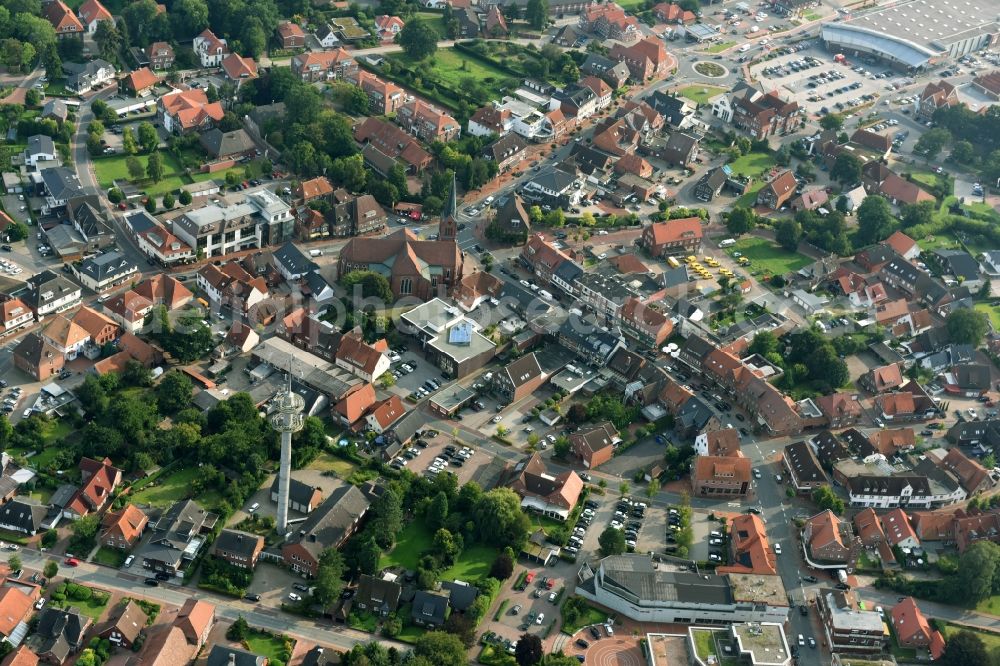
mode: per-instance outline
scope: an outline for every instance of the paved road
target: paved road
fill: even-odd
[[[372,639],[372,635],[340,626],[335,626],[328,620],[313,620],[302,618],[254,603],[223,597],[201,590],[165,584],[155,587],[150,587],[143,584],[144,575],[140,571],[135,574],[116,571],[109,568],[82,562],[77,568],[60,566],[60,575],[78,582],[139,597],[143,597],[157,602],[179,606],[190,598],[203,599],[216,605],[218,618],[231,621],[242,615],[252,625],[306,640],[347,650],[357,643],[365,643]],[[26,571],[41,571],[49,557],[35,550],[22,548],[19,553]],[[405,651],[409,646],[402,643],[379,638],[379,642]],[[12,553],[3,550],[0,560],[6,561]]]

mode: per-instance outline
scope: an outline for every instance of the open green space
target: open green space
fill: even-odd
[[[634,13],[638,10],[641,10],[646,7],[646,2],[643,0],[622,0],[621,2],[617,2],[618,5],[628,12]]]
[[[122,567],[127,556],[126,551],[102,546],[95,554],[91,561],[96,563],[115,568]]]
[[[763,180],[758,180],[750,186],[749,190],[744,194],[737,198],[734,204],[734,207],[738,207],[751,208],[755,206],[758,193],[767,183]]]
[[[677,91],[679,95],[692,101],[698,104],[705,104],[712,98],[725,91],[723,87],[703,85],[691,85]]]
[[[191,497],[191,488],[193,481],[199,477],[199,471],[197,467],[178,470],[169,474],[163,475],[151,482],[138,491],[133,493],[132,498],[134,503],[166,508],[179,500]],[[217,505],[222,498],[215,490],[201,494],[197,499],[205,508],[211,508]]]
[[[473,98],[499,99],[507,89],[509,82],[516,82],[517,78],[472,56],[457,52],[454,48],[444,48],[437,51],[433,57],[430,69],[419,72],[420,89],[444,105],[454,107],[457,103],[455,96],[460,90],[472,94]],[[412,72],[419,71],[420,64],[402,53],[393,53],[385,57],[393,66],[393,73],[388,76],[412,87],[417,87],[417,83],[397,74],[399,71]]]
[[[395,547],[391,552],[382,556],[379,563],[379,569],[396,566],[411,570],[415,570],[421,554],[432,547],[432,537],[424,526],[416,522],[412,522],[399,534]]]
[[[728,41],[724,41],[722,42],[716,43],[706,49],[706,52],[711,53],[719,53],[732,47],[737,43]]]
[[[447,28],[442,13],[424,11],[422,12],[417,12],[415,16],[409,20],[416,20],[425,23],[435,30],[442,39],[447,38]]]
[[[775,166],[776,162],[772,154],[760,152],[751,152],[738,158],[728,164],[733,174],[737,176],[760,178],[759,177]]]
[[[976,610],[979,612],[995,615],[1000,615],[1000,595],[994,595],[979,602],[976,606]]]
[[[276,661],[285,663],[290,655],[287,653],[285,641],[282,637],[267,633],[256,631],[250,631],[244,641],[249,651],[257,655],[266,657],[272,663]]]
[[[983,302],[977,302],[974,306],[976,310],[984,312],[988,315],[993,326],[994,330],[1000,330],[1000,307]]]
[[[15,145],[6,145],[0,146],[0,171],[6,172],[12,170],[11,159],[12,156],[23,152],[26,148],[26,144],[17,144]]]
[[[49,81],[46,85],[45,90],[45,94],[49,96],[62,97],[78,97],[77,93],[67,89],[66,86],[66,78],[58,78]]]
[[[433,536],[422,523],[412,522],[400,533],[393,551],[382,556],[379,563],[380,568],[397,566],[410,570],[415,570],[422,554],[432,548]],[[488,546],[477,544],[466,548],[457,559],[454,565],[442,572],[441,577],[444,581],[455,579],[474,582],[486,574],[497,554],[497,550]]]
[[[585,603],[583,613],[573,622],[567,622],[564,614],[561,632],[572,635],[584,627],[597,624],[603,624],[607,619],[607,613]]]
[[[59,593],[59,589],[66,584],[61,584],[60,588],[57,588],[52,598],[52,605],[64,608],[71,607],[77,609],[80,613],[89,617],[95,622],[99,622],[107,607],[109,599],[108,593],[92,588],[90,597],[82,600],[78,598],[67,596],[65,589],[63,589],[63,599],[57,601],[56,597]]]
[[[732,250],[741,253],[752,261],[754,268],[775,275],[783,275],[789,272],[798,270],[812,262],[809,258],[796,252],[790,252],[770,240],[757,237],[745,237],[737,241]]]
[[[992,652],[997,649],[1000,649],[1000,633],[996,633],[983,630],[974,629],[967,626],[962,626],[949,623],[939,623],[939,627],[946,640],[956,633],[963,630],[970,631],[980,637],[985,645],[988,652]]]
[[[823,16],[815,12],[805,12],[802,16],[805,20],[810,21],[816,21],[821,19]]]
[[[334,456],[328,453],[320,453],[308,466],[309,469],[314,469],[323,472],[332,472],[342,479],[348,478],[354,471],[358,469],[358,466],[346,460]]]
[[[915,182],[916,181],[921,184],[928,187],[933,187],[937,185],[938,179],[938,175],[931,171],[913,170],[908,171]]]
[[[351,612],[346,622],[350,628],[368,633],[374,633],[378,625],[378,620],[373,614],[362,612]]]
[[[509,654],[500,647],[489,645],[484,645],[478,657],[478,662],[490,666],[515,666],[517,662],[514,656]]]
[[[156,183],[145,180],[137,181],[136,185],[150,195],[159,195],[179,189],[183,185],[189,183],[191,179],[185,174],[181,165],[172,154],[165,152],[159,152],[164,166],[164,178]],[[94,158],[93,163],[99,185],[103,188],[111,188],[116,179],[129,180],[129,173],[126,165],[127,155],[115,155],[114,156]],[[148,160],[148,155],[138,155],[137,158],[145,170]],[[218,174],[208,174],[210,178]]]

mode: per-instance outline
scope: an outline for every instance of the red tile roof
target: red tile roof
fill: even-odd
[[[687,240],[694,238],[701,238],[703,234],[700,217],[690,217],[677,219],[651,224],[651,230],[654,243],[658,245]]]

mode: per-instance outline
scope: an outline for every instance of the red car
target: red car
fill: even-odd
[[[530,584],[533,580],[535,575],[534,572],[529,572],[526,577],[524,582]]]
[[[81,563],[77,559],[72,557],[67,559],[65,563],[67,566],[76,567]]]
[[[555,580],[551,578],[549,578],[548,580],[547,578],[545,585],[546,585],[546,589],[551,590],[554,586]]]

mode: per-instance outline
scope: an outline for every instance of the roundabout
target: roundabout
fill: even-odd
[[[637,643],[637,639],[631,638],[608,638],[592,642],[588,650],[584,652],[587,666],[641,666],[647,663],[641,647]]]
[[[730,71],[724,66],[717,62],[705,61],[699,61],[693,64],[694,71],[698,74],[707,78],[712,78],[717,79],[727,77]]]

